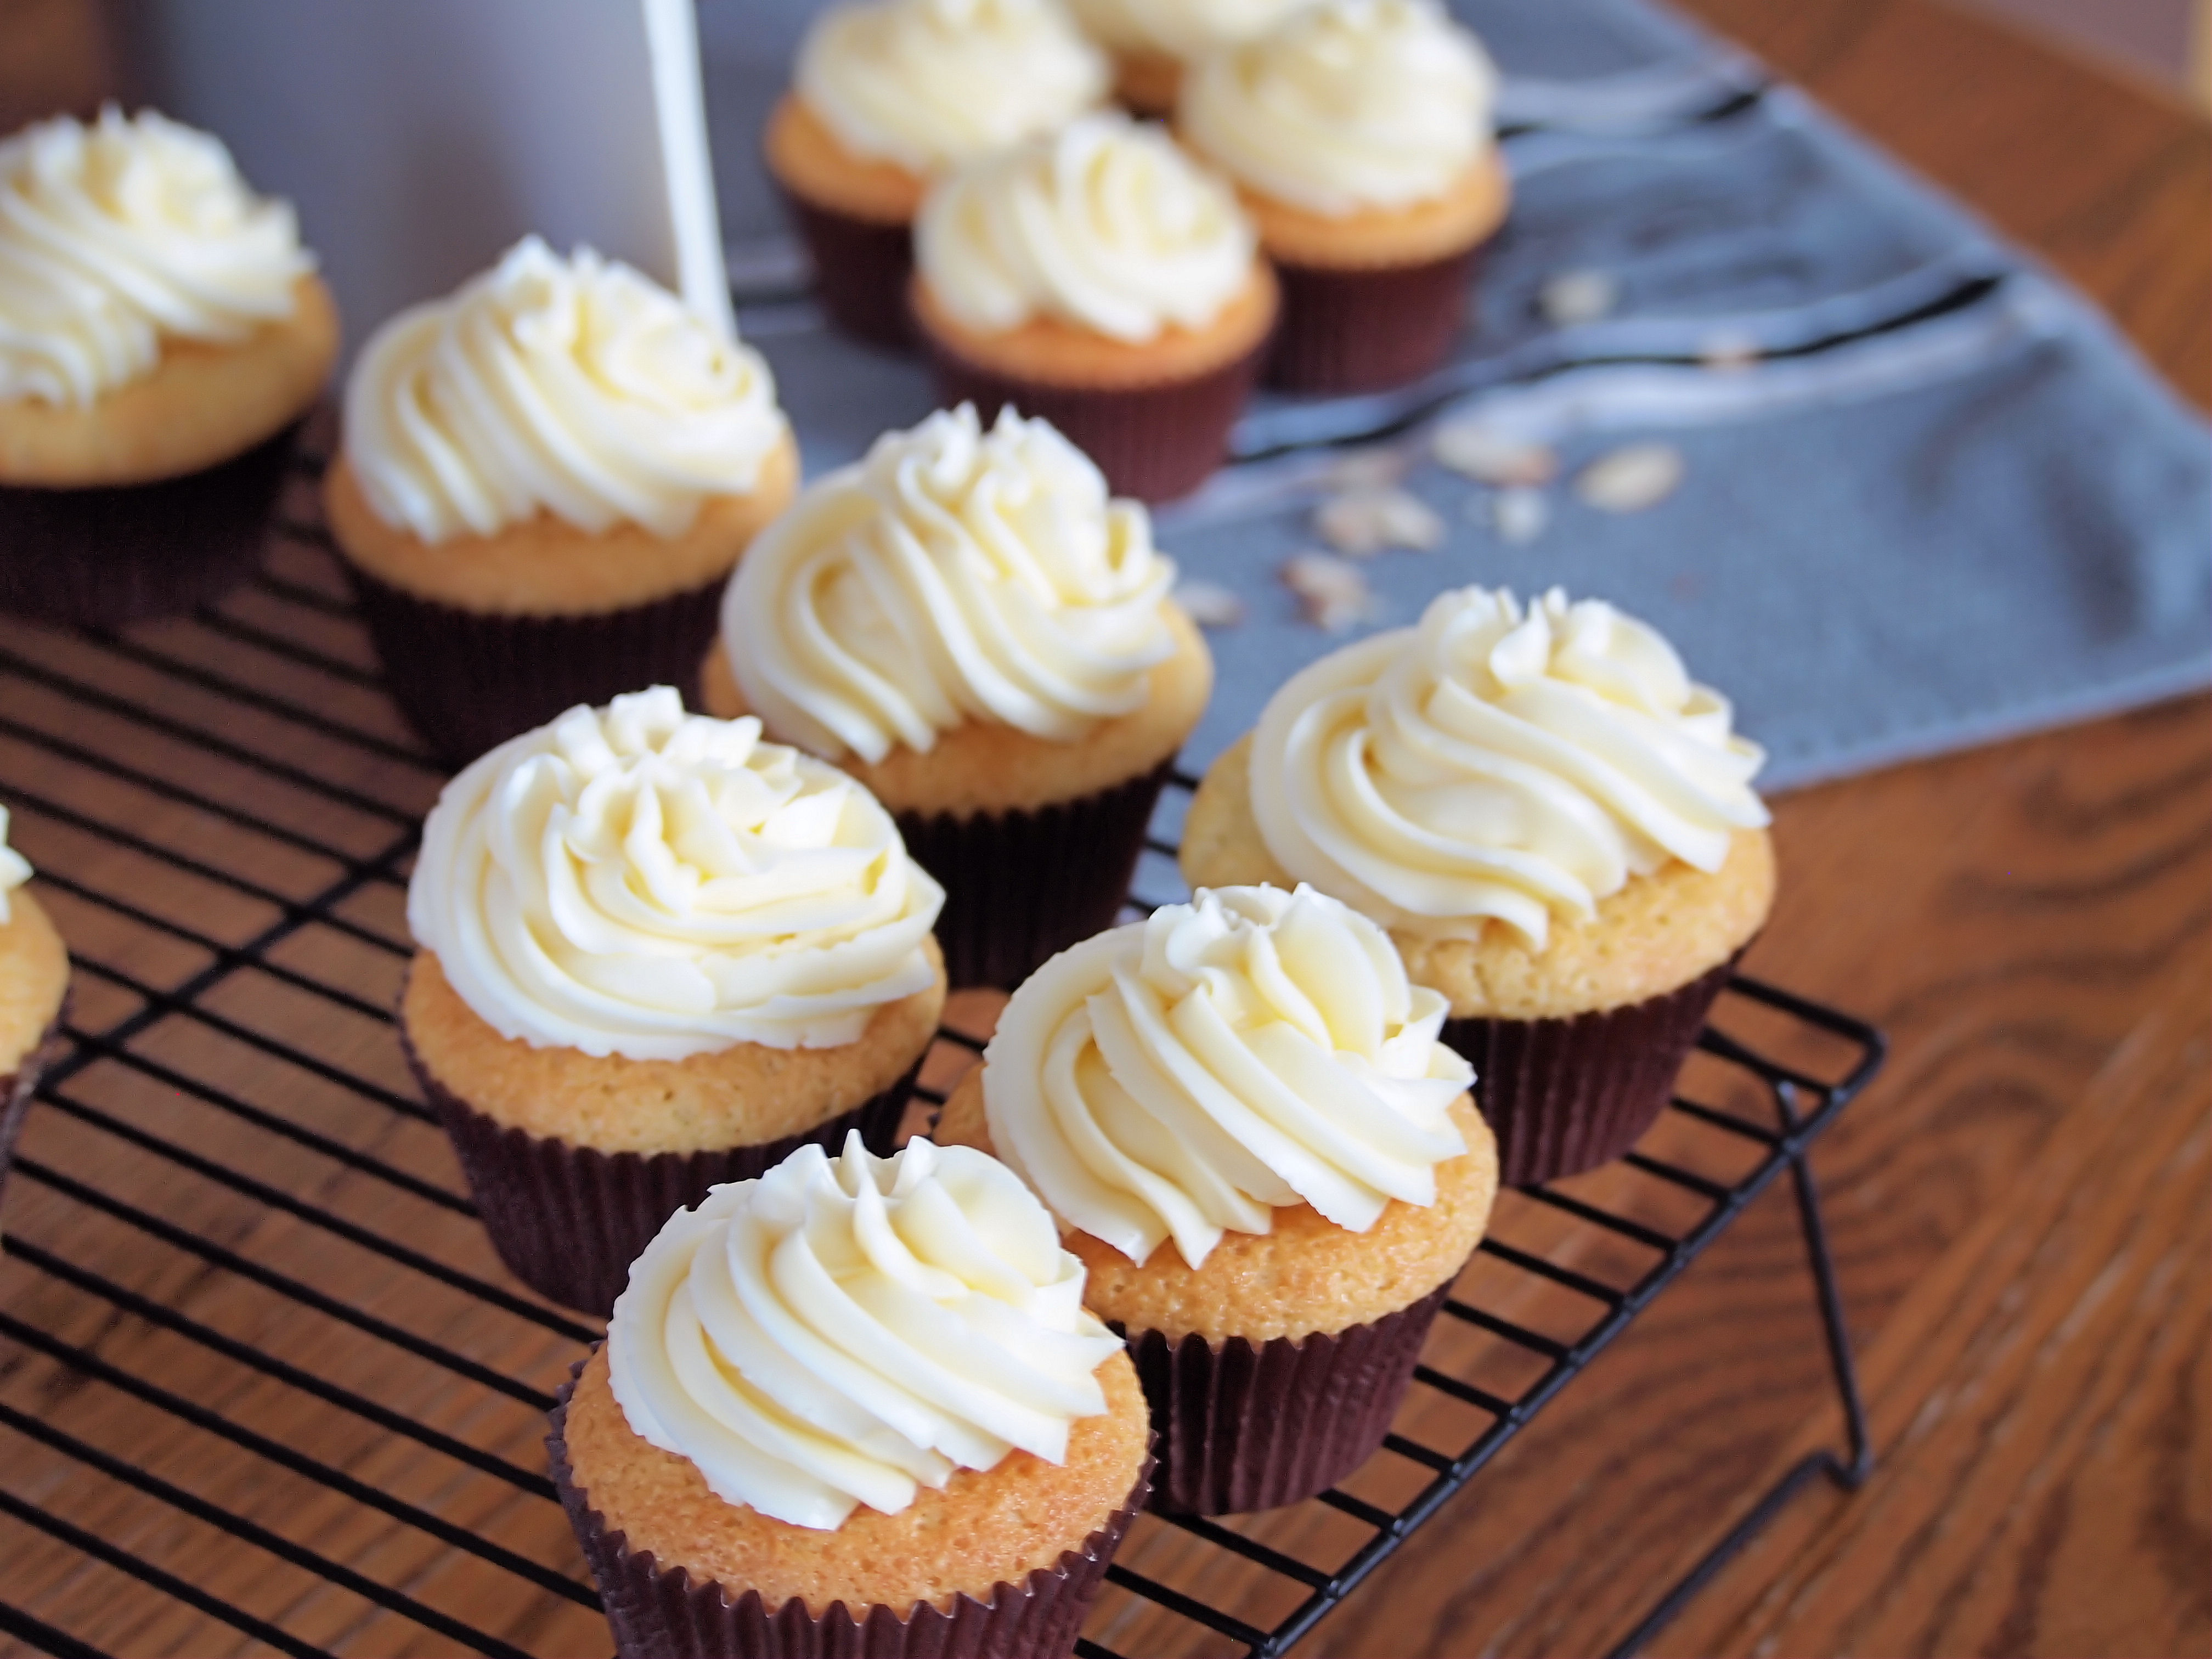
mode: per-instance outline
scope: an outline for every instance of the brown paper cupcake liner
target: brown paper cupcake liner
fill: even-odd
[[[181,477],[137,484],[61,489],[0,483],[0,611],[104,629],[155,617],[184,614],[246,582],[258,569],[270,520],[303,421],[297,421],[229,460]]]
[[[620,1659],[1048,1659],[1069,1654],[1085,1614],[1103,1582],[1106,1568],[1146,1498],[1152,1465],[1148,1458],[1127,1502],[1086,1538],[1080,1549],[1063,1552],[1054,1570],[1036,1569],[1018,1585],[1000,1582],[981,1600],[959,1593],[950,1613],[920,1601],[902,1611],[875,1603],[855,1613],[839,1601],[817,1618],[797,1596],[771,1610],[755,1589],[735,1595],[712,1579],[694,1579],[684,1566],[665,1571],[651,1552],[632,1552],[624,1534],[611,1530],[575,1480],[564,1439],[566,1408],[586,1363],[579,1360],[556,1396],[546,1443],[553,1480],[600,1592]]]
[[[70,1006],[71,991],[65,988],[62,1003],[36,1042],[18,1062],[15,1073],[0,1076],[0,1189],[3,1189],[12,1163],[15,1145],[43,1073],[58,1058],[67,1044],[62,1032]]]
[[[1465,321],[1469,294],[1484,248],[1479,243],[1455,255],[1418,264],[1366,269],[1329,269],[1277,262],[1284,309],[1266,373],[1269,385],[1299,392],[1340,393],[1378,390],[1409,383],[1435,369],[1449,356]]]
[[[1172,757],[1151,771],[1091,795],[1033,811],[970,815],[899,813],[896,818],[908,853],[945,886],[948,896],[935,927],[951,987],[994,986],[1011,990],[1052,955],[1111,926],[1128,889],[1157,799],[1173,766]]]
[[[1231,431],[1247,400],[1267,353],[1267,343],[1212,370],[1189,379],[1149,386],[1086,388],[1025,380],[974,363],[921,329],[922,343],[931,360],[942,406],[973,400],[987,426],[1007,404],[1025,416],[1045,418],[1099,465],[1113,493],[1156,503],[1188,495],[1218,469],[1225,455]]]
[[[672,684],[696,708],[697,670],[717,631],[722,580],[648,603],[596,614],[551,617],[491,615],[465,611],[409,593],[349,562],[358,604],[381,663],[387,689],[412,727],[442,760],[458,767],[580,703],[597,705],[654,684]]]
[[[839,212],[784,189],[781,196],[811,258],[816,297],[830,322],[842,331],[870,343],[910,351],[916,342],[906,297],[913,267],[912,230],[907,223],[889,224]]]
[[[1449,1280],[1417,1303],[1376,1321],[1298,1339],[1278,1338],[1256,1346],[1241,1337],[1216,1346],[1200,1334],[1173,1340],[1157,1331],[1123,1334],[1151,1407],[1158,1466],[1154,1474],[1152,1508],[1166,1512],[1212,1516],[1253,1511],[1289,1504],[1323,1492],[1363,1464],[1382,1443],[1409,1385],[1426,1333],[1451,1288]]]
[[[761,1176],[804,1145],[817,1143],[835,1152],[855,1127],[872,1152],[888,1157],[921,1059],[890,1088],[805,1132],[765,1143],[687,1153],[606,1153],[503,1125],[471,1107],[437,1081],[407,1041],[403,1025],[402,1043],[416,1080],[451,1137],[481,1217],[499,1257],[516,1277],[546,1297],[581,1310],[607,1316],[627,1283],[629,1267],[677,1209],[695,1206],[716,1184]]]
[[[1438,1038],[1474,1066],[1479,1107],[1497,1135],[1502,1183],[1528,1186],[1591,1170],[1620,1157],[1648,1130],[1664,1109],[1713,1003],[1733,974],[1735,957],[1673,992],[1625,1006],[1563,1018],[1448,1020]]]

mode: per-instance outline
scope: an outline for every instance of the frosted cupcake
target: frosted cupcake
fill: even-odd
[[[1118,1340],[1083,1309],[1084,1267],[1060,1247],[1051,1218],[1009,1170],[977,1152],[918,1140],[883,1160],[853,1141],[834,1159],[809,1146],[759,1179],[725,1186],[669,1222],[635,1265],[605,1341],[562,1391],[548,1442],[556,1482],[599,1587],[623,1659],[711,1655],[1066,1655],[1146,1488],[1147,1429],[1145,1401]]]
[[[28,862],[8,844],[9,812],[0,806],[0,1186],[4,1186],[16,1139],[43,1070],[58,1053],[70,971],[67,952],[57,931],[33,896],[23,886],[33,872]]]
[[[495,1247],[516,1275],[552,1299],[605,1314],[621,1289],[628,1266],[671,1214],[721,1182],[761,1174],[803,1144],[841,1145],[849,1130],[888,1152],[913,1073],[933,1038],[945,991],[941,963],[930,933],[943,892],[907,855],[890,817],[854,781],[819,761],[761,739],[758,722],[689,716],[673,690],[663,686],[565,714],[489,753],[449,782],[427,820],[408,895],[408,922],[418,946],[399,1006],[401,1036],[418,1083],[450,1133]]]
[[[1734,733],[1729,702],[1691,678],[1659,634],[1599,600],[1571,601],[1556,588],[1523,609],[1509,592],[1471,587],[1439,595],[1415,628],[1384,632],[1327,657],[1294,677],[1271,698],[1255,731],[1229,749],[1207,773],[1187,820],[1181,861],[1190,882],[1309,880],[1389,927],[1415,981],[1443,994],[1453,1016],[1443,1037],[1476,1065],[1508,1182],[1530,1183],[1594,1167],[1626,1151],[1662,1109],[1711,1003],[1771,909],[1776,874],[1766,810],[1751,787],[1764,751]]]
[[[717,715],[759,714],[769,735],[836,762],[895,812],[909,851],[949,889],[939,930],[953,984],[1013,985],[1052,953],[1110,924],[1126,893],[1153,807],[1177,750],[1202,714],[1212,686],[1212,660],[1197,628],[1169,597],[1176,566],[1155,550],[1145,507],[1109,495],[1099,470],[1046,422],[1003,411],[988,432],[968,404],[878,439],[864,462],[822,478],[753,546],[726,592],[720,644],[702,673],[706,708]]]
[[[1054,130],[1103,100],[1110,77],[1104,57],[1078,32],[1054,0],[861,0],[825,10],[809,29],[798,58],[793,88],[772,112],[764,139],[766,161],[811,251],[817,293],[832,322],[849,333],[884,344],[910,340],[906,288],[912,264],[912,222],[930,181],[958,163]]]
[[[1112,53],[1117,97],[1131,109],[1144,115],[1164,115],[1173,109],[1188,65],[1212,51],[1257,35],[1309,0],[1070,0],[1071,8],[1082,28]]]
[[[1431,0],[1328,0],[1295,14],[1256,39],[1212,52],[1184,77],[1176,116],[1177,136],[1234,179],[1282,284],[1284,313],[1268,365],[1273,382],[1298,391],[1339,392],[1390,386],[1419,377],[1443,362],[1460,332],[1479,254],[1506,216],[1510,183],[1491,126],[1497,76],[1476,39]]]
[[[64,117],[35,125],[0,143],[0,609],[100,627],[185,610],[217,597],[253,574],[300,422],[319,397],[338,347],[338,317],[287,204],[253,195],[219,140],[148,111],[129,118],[111,105],[89,125]]]
[[[797,452],[767,364],[636,270],[584,249],[564,259],[532,236],[452,296],[403,312],[372,336],[354,368],[345,398],[343,448],[325,481],[325,509],[396,702],[435,752],[457,765],[571,707],[659,683],[687,685],[713,633],[720,588],[754,533],[792,498],[799,475]]]
[[[1085,117],[1051,136],[962,167],[931,189],[916,226],[915,314],[945,405],[971,400],[988,412],[1007,404],[1048,420],[1097,462],[1115,492],[1156,501],[1188,493],[1219,465],[1277,319],[1279,293],[1250,222],[1227,183],[1179,149],[1164,131],[1113,112]]]
[[[1205,891],[1059,955],[1013,994],[984,1058],[948,1102],[938,1138],[994,1151],[1043,1198],[1089,1274],[1088,1306],[1125,1334],[1151,1404],[1158,1454],[1156,1504],[1206,1515],[1274,1507],[1320,1492],[1360,1465],[1381,1443],[1411,1378],[1426,1330],[1486,1225],[1498,1178],[1493,1139],[1472,1102],[1468,1063],[1437,1040],[1447,1009],[1440,994],[1413,985],[1382,929],[1324,895],[1255,887]]]

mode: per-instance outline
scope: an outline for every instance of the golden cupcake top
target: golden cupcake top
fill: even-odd
[[[640,1060],[679,1060],[746,1042],[774,1048],[833,1048],[857,1041],[877,1010],[933,987],[938,974],[925,945],[944,900],[943,889],[908,857],[891,816],[857,782],[822,762],[763,739],[758,720],[720,720],[686,714],[674,690],[659,686],[598,708],[580,707],[489,752],[448,782],[427,819],[407,897],[410,929],[468,1007],[504,1038]]]
[[[488,537],[544,514],[588,534],[634,524],[664,539],[683,536],[710,500],[751,492],[788,434],[766,362],[641,273],[584,247],[565,258],[532,235],[452,295],[403,311],[372,335],[354,367],[344,398],[343,456],[370,508],[383,523],[433,545],[460,536]]]
[[[1304,887],[1200,890],[1188,904],[1164,906],[1147,921],[1109,931],[1053,957],[1012,994],[987,1051],[981,1085],[990,1144],[1063,1221],[1140,1265],[1170,1237],[1186,1265],[1200,1267],[1227,1233],[1267,1235],[1277,1209],[1304,1204],[1352,1233],[1373,1228],[1393,1199],[1419,1207],[1437,1200],[1437,1166],[1469,1150],[1451,1109],[1474,1081],[1468,1063],[1437,1040],[1448,1008],[1438,994],[1411,984],[1387,933],[1343,903]]]
[[[939,180],[926,197],[915,226],[915,265],[931,301],[958,325],[983,332],[1009,331],[1036,318],[1066,323],[1123,343],[1146,343],[1172,329],[1202,329],[1247,291],[1252,278],[1257,234],[1227,182],[1178,147],[1164,129],[1107,111],[1079,118],[1054,133],[968,163]]]
[[[1152,672],[1177,648],[1165,607],[1176,567],[1154,548],[1144,505],[1111,496],[1097,466],[1044,421],[1004,410],[987,431],[971,404],[878,437],[864,460],[821,478],[749,548],[724,597],[721,637],[727,660],[747,703],[776,732],[818,754],[878,763],[898,747],[928,753],[941,733],[973,721],[1005,726],[1050,742],[1070,743],[1146,703]]]
[[[1109,1409],[1097,1372],[1123,1345],[1082,1307],[1085,1269],[1061,1245],[1052,1218],[1011,1170],[980,1152],[915,1140],[888,1159],[870,1154],[854,1133],[839,1157],[808,1145],[762,1178],[717,1187],[695,1210],[679,1210],[634,1265],[607,1337],[611,1389],[633,1432],[653,1445],[690,1461],[718,1498],[795,1526],[834,1530],[862,1505],[887,1515],[906,1511],[923,1488],[943,1489],[957,1469],[992,1470],[1018,1449],[1055,1464],[1066,1460],[1072,1424]]]
[[[1751,786],[1765,751],[1734,732],[1732,706],[1717,691],[1692,681],[1678,653],[1657,631],[1598,599],[1571,600],[1556,587],[1523,607],[1510,592],[1476,586],[1439,594],[1414,628],[1385,631],[1324,658],[1291,678],[1267,702],[1249,753],[1250,808],[1268,854],[1294,879],[1315,884],[1410,939],[1475,939],[1494,920],[1541,951],[1553,920],[1588,920],[1601,900],[1674,860],[1711,873],[1726,861],[1736,831],[1764,827],[1770,815]]]
[[[0,142],[0,400],[80,408],[154,373],[167,340],[234,345],[296,311],[295,284],[314,269],[289,204],[253,194],[220,140],[147,110],[130,118],[110,104],[88,125],[64,116],[37,124]]]
[[[1045,133],[1103,101],[1111,78],[1103,56],[1076,28],[1055,0],[849,0],[823,13],[809,30],[798,58],[795,77],[799,95],[848,151],[857,156],[893,163],[916,175],[929,176],[960,161]]]

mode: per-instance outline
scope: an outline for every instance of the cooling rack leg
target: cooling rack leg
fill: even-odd
[[[1638,1653],[1808,1485],[1823,1476],[1844,1491],[1856,1491],[1872,1471],[1874,1461],[1855,1361],[1808,1148],[1801,1143],[1789,1155],[1808,1260],[1824,1328],[1834,1381],[1845,1421],[1850,1461],[1826,1449],[1809,1455],[1793,1466],[1714,1547],[1655,1604],[1638,1626],[1611,1651],[1610,1659],[1626,1659]],[[1795,1116],[1785,1099],[1784,1115],[1794,1129]]]

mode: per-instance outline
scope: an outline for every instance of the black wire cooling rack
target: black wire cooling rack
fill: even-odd
[[[553,1389],[598,1327],[541,1303],[505,1278],[483,1239],[444,1139],[405,1077],[387,1013],[408,952],[402,900],[417,823],[441,779],[392,714],[315,518],[304,470],[263,574],[216,608],[116,636],[64,634],[0,618],[0,795],[76,961],[70,1052],[42,1085],[6,1199],[0,1314],[0,1633],[46,1653],[604,1652],[605,1627],[544,1469],[540,1439]],[[1511,1195],[1438,1325],[1387,1448],[1343,1487],[1293,1509],[1229,1521],[1143,1518],[1115,1566],[1079,1653],[1285,1653],[1455,1494],[1778,1177],[1791,1176],[1850,1441],[1792,1469],[1621,1645],[1634,1650],[1806,1480],[1858,1481],[1869,1465],[1863,1421],[1807,1150],[1881,1063],[1882,1039],[1864,1024],[1739,976],[1662,1124],[1620,1165],[1558,1187]],[[949,1026],[924,1075],[937,1102],[979,1042]],[[1176,892],[1164,839],[1139,872],[1139,891]]]

